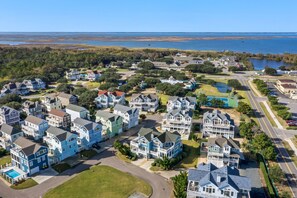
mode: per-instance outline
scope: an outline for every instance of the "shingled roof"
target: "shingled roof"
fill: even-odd
[[[242,189],[245,190],[251,190],[251,182],[249,178],[245,177],[239,175],[239,173],[238,169],[229,167],[230,166],[224,166],[220,168],[218,168],[214,165],[210,163],[206,164],[202,163],[196,168],[198,169],[190,169],[188,175],[188,180],[191,181],[198,181],[200,186],[208,185],[210,182],[219,188],[224,188],[224,187],[229,185],[231,186],[238,191]]]
[[[29,115],[25,120],[26,121],[34,124],[37,125],[41,124],[43,121],[46,121],[42,119],[34,116]]]
[[[210,137],[208,140],[208,146],[213,145],[217,145],[222,148],[223,147],[226,145],[228,145],[233,148],[239,149],[239,147],[236,142],[232,139],[230,139],[232,138],[228,139],[227,138],[220,136],[216,137],[212,137],[214,138]]]
[[[41,145],[30,140],[24,137],[20,137],[13,143],[19,146],[22,150],[26,156],[29,156],[35,153],[42,147]]]
[[[128,113],[130,115],[137,111],[137,109],[135,108],[133,108],[119,104],[116,104],[114,108],[114,110],[119,111],[123,113]]]
[[[78,125],[83,126],[88,130],[91,131],[89,130],[95,129],[98,125],[97,123],[87,120],[80,118],[76,118],[73,122],[73,123]]]
[[[48,133],[52,134],[58,138],[60,140],[58,141],[63,141],[68,139],[69,137],[73,135],[73,133],[66,131],[62,129],[55,127],[51,126],[45,131]]]
[[[0,127],[0,130],[1,132],[9,135],[13,135],[19,133],[23,132],[21,130],[16,128],[17,127],[14,127],[5,123]]]
[[[70,104],[65,108],[67,109],[78,112],[84,111],[87,109],[85,108],[77,105],[71,104]]]

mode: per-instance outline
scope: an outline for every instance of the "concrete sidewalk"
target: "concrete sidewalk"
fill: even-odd
[[[276,124],[279,129],[285,129],[283,127],[278,120],[272,111],[270,107],[267,102],[268,101],[264,101],[263,103],[267,110],[270,115]]]

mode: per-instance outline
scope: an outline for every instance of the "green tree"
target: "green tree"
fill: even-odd
[[[153,63],[148,61],[144,61],[146,62],[142,62],[138,64],[138,67],[143,69],[146,70],[151,70],[155,68],[155,67]]]
[[[208,103],[208,99],[206,95],[204,94],[199,94],[198,99],[199,105],[202,106],[207,104]]]
[[[276,164],[276,165],[271,166],[269,170],[269,174],[271,178],[274,182],[281,183],[285,177],[285,175],[281,168],[280,169],[279,165]]]
[[[238,90],[242,88],[242,86],[240,82],[236,79],[229,79],[227,84],[229,84],[227,85],[233,88]]]
[[[56,89],[58,92],[62,92],[69,93],[73,90],[73,88],[70,84],[64,83],[62,83],[58,85]]]
[[[264,73],[268,75],[274,76],[278,74],[277,73],[276,69],[268,67],[265,67]]]
[[[247,123],[245,122],[241,122],[239,128],[240,130],[240,134],[241,136],[247,138],[245,139],[251,140],[253,138],[254,134],[253,128],[255,124],[252,122]]]
[[[239,102],[238,104],[237,111],[241,113],[245,114],[249,116],[253,115],[253,110],[248,104],[243,102]]]
[[[177,198],[186,198],[187,196],[186,189],[187,191],[188,179],[187,172],[183,171],[182,170],[179,174],[179,175],[174,176],[172,179],[174,186],[174,196]]]
[[[223,108],[225,104],[222,100],[214,98],[210,100],[210,103],[212,107],[219,108]]]
[[[80,105],[88,109],[95,105],[94,102],[95,99],[98,95],[97,91],[87,91],[83,93],[82,93],[79,98],[79,105]]]
[[[254,152],[262,154],[265,159],[271,160],[275,160],[276,158],[277,153],[276,152],[273,144],[271,140],[266,134],[262,132],[254,136],[253,140],[252,138],[251,146]]]

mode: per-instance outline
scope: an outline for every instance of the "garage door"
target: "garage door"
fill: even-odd
[[[35,173],[39,172],[39,167],[40,166],[36,167],[32,169],[31,170],[31,175]]]

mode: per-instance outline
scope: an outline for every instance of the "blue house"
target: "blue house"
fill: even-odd
[[[91,121],[80,118],[76,118],[72,123],[72,125],[71,130],[77,133],[78,135],[78,144],[80,148],[79,147],[80,150],[87,149],[91,148],[93,144],[100,142],[102,139],[102,125]]]
[[[14,147],[10,150],[11,156],[12,165],[17,167],[26,173],[28,177],[40,171],[48,168],[49,167],[48,154],[48,148],[23,137],[19,137],[14,143]]]
[[[139,132],[137,137],[130,142],[131,151],[135,153],[139,156],[147,158],[157,158],[168,157],[169,159],[175,157],[180,153],[182,152],[182,145],[181,138],[180,134],[176,133],[166,132],[161,133],[154,129],[150,128],[141,128]]]
[[[50,164],[57,163],[67,158],[75,155],[78,151],[78,145],[77,143],[78,135],[74,133],[69,132],[59,128],[52,126],[48,128],[46,132],[46,136],[43,137],[44,142],[48,145],[49,151],[49,156]]]

